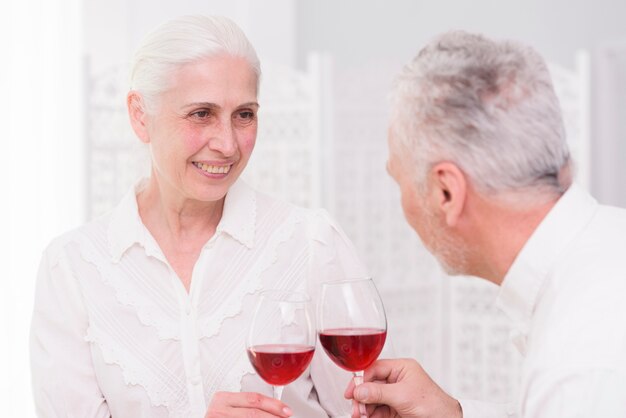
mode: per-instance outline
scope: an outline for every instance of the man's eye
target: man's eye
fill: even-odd
[[[254,117],[254,113],[250,111],[243,111],[239,113],[239,116],[243,119],[253,119]]]

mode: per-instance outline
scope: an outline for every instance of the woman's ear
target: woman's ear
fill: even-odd
[[[432,180],[432,196],[434,200],[434,204],[438,211],[443,214],[446,224],[451,227],[456,226],[463,213],[464,208],[466,204],[467,192],[467,182],[464,174],[457,165],[451,162],[441,162],[434,165],[431,170]]]
[[[147,116],[144,100],[141,94],[137,91],[131,90],[127,96],[127,107],[131,125],[136,134],[143,143],[149,143],[150,141],[146,123]]]

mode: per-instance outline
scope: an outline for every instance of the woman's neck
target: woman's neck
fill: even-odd
[[[217,201],[205,202],[200,202],[183,195],[165,182],[159,181],[153,173],[145,188],[137,195],[137,202],[140,216],[143,222],[155,237],[164,237],[164,233],[169,240],[179,241],[184,240],[194,241],[198,239],[206,241],[213,235],[222,216],[224,198]]]

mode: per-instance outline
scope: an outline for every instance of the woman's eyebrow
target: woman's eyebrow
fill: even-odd
[[[238,106],[238,108],[245,107],[254,107],[258,108],[261,106],[256,102],[248,102],[243,104],[242,104]]]
[[[194,102],[183,106],[182,109],[184,110],[196,107],[200,107],[214,109],[219,109],[221,108],[218,104],[210,102]]]
[[[221,109],[221,106],[215,103],[209,102],[193,102],[183,106],[182,109],[184,110],[196,107],[200,107],[212,109]],[[238,108],[245,107],[253,107],[258,108],[261,106],[256,102],[247,102],[237,106]]]

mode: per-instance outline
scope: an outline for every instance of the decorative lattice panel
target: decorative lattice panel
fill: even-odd
[[[131,130],[125,104],[128,90],[127,71],[126,66],[122,65],[110,69],[101,74],[87,74],[86,100],[87,104],[87,121],[86,125],[87,145],[87,212],[89,219],[97,216],[114,207],[125,193],[140,175],[147,175],[147,151]]]
[[[561,106],[567,138],[575,168],[575,180],[588,191],[591,181],[590,128],[589,65],[589,54],[585,51],[580,51],[576,58],[576,67],[574,71],[552,64],[548,66],[552,77],[555,90]]]
[[[296,204],[307,207],[318,207],[321,203],[321,166],[323,162],[320,158],[322,139],[320,133],[322,128],[321,109],[325,104],[321,84],[324,69],[322,57],[312,56],[306,72],[300,72],[287,67],[269,64],[264,65],[260,95],[259,129],[256,146],[248,166],[242,176],[245,180],[258,189]]]
[[[445,276],[404,219],[397,186],[386,173],[387,147],[387,93],[397,67],[379,63],[357,68],[331,70],[328,60],[316,55],[304,72],[268,64],[264,66],[260,98],[259,130],[256,148],[243,177],[257,188],[300,205],[327,207],[352,240],[378,283],[387,309],[390,335],[396,355],[414,357],[448,390],[460,397],[499,400],[510,399],[517,386],[520,359],[508,339],[508,322],[494,306],[497,287],[473,278]],[[126,71],[121,67],[100,75],[91,75],[87,91],[88,115],[89,212],[92,217],[113,206],[137,176],[145,171],[145,153],[128,125],[125,107]],[[588,110],[584,65],[574,72],[550,65],[556,90],[562,104],[568,136],[574,157],[586,174],[589,167],[587,126]]]

